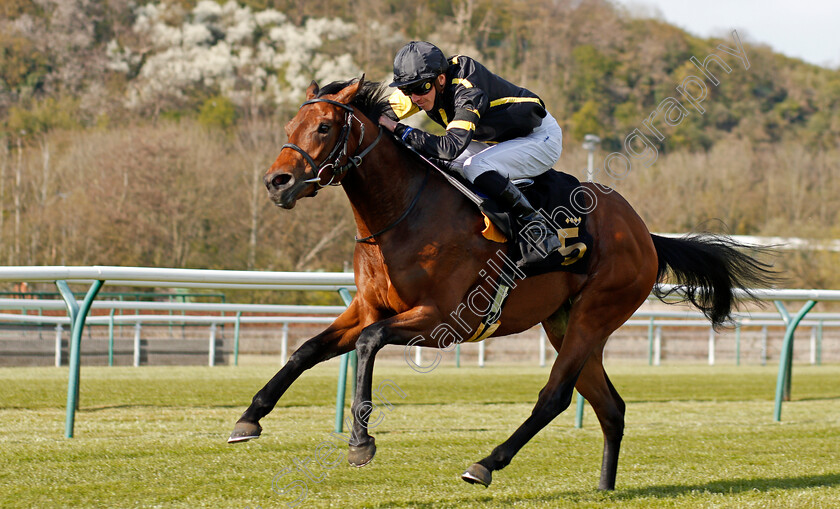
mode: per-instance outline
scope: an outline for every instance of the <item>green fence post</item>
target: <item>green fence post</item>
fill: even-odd
[[[774,301],[774,304],[782,317],[786,329],[783,338],[782,346],[780,349],[780,367],[779,372],[783,381],[783,400],[790,400],[790,377],[791,373],[788,369],[787,364],[792,364],[789,360],[786,351],[787,329],[790,325],[792,317],[784,305],[781,301]],[[784,358],[784,372],[782,371],[781,362]],[[777,378],[777,384],[780,382]]]
[[[780,354],[779,369],[777,377],[777,383],[774,410],[774,420],[779,423],[781,419],[781,414],[782,400],[790,400],[790,391],[792,375],[793,339],[795,330],[799,323],[804,317],[815,305],[817,301],[809,300],[794,317],[789,314],[781,301],[773,301],[782,316],[786,324],[786,329]]]
[[[350,372],[352,373],[351,384],[351,401],[355,399],[356,391],[356,378],[358,366],[358,361],[357,356],[355,350],[350,352],[349,353],[349,358]]]
[[[242,313],[243,312],[239,311],[236,313],[236,317],[234,333],[234,365],[238,366],[239,351],[240,345],[240,322]]]
[[[576,403],[576,407],[575,428],[582,429],[584,405],[585,400],[579,392],[575,391],[577,398]]]
[[[735,359],[736,367],[740,365],[741,341],[741,326],[739,322],[735,328],[735,342],[736,344]]]
[[[75,413],[79,400],[80,374],[80,357],[81,339],[86,318],[92,303],[105,281],[100,280],[94,281],[80,307],[65,281],[58,280],[56,285],[65,301],[70,316],[71,324],[70,351],[66,417],[65,424],[65,438],[72,438],[74,429]]]
[[[346,389],[347,368],[348,364],[348,354],[343,354],[340,359],[340,365],[338,383],[336,395],[336,406],[335,429],[335,433],[343,433],[343,428],[344,408]]]
[[[115,309],[112,308],[109,314],[109,320],[108,331],[109,335],[108,352],[108,363],[109,367],[113,367],[114,355],[114,319]]]
[[[340,357],[340,366],[336,397],[336,407],[335,432],[339,433],[343,432],[344,407],[346,391],[347,371],[348,361],[352,359],[353,369],[352,377],[353,389],[353,394],[355,395],[356,364],[357,363],[355,350],[344,354]],[[344,303],[348,308],[352,301],[352,297],[346,288],[340,288],[338,292]]]
[[[460,343],[458,343],[457,345],[456,343],[455,356],[455,362],[456,368],[460,368]]]
[[[817,333],[816,356],[816,365],[821,365],[822,342],[823,332],[823,320],[819,320],[817,327]]]

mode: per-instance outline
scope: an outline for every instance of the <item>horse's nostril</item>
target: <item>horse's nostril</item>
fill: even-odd
[[[281,173],[274,176],[271,180],[271,185],[275,188],[279,188],[287,184],[293,177],[289,174],[285,173]]]

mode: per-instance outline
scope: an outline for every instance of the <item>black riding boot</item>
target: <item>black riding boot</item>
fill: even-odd
[[[539,212],[535,210],[518,188],[512,182],[507,182],[505,188],[497,198],[498,203],[512,212],[515,217],[518,229],[518,241],[522,254],[521,266],[542,262],[548,255],[562,247],[557,232]]]

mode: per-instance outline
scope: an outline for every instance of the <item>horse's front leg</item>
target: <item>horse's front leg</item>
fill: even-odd
[[[427,346],[437,346],[430,343],[431,339],[427,339],[427,333],[442,321],[436,306],[419,306],[408,311],[373,324],[365,328],[359,336],[356,345],[358,359],[355,397],[351,408],[354,419],[347,462],[354,466],[361,467],[368,464],[373,458],[376,452],[375,439],[368,434],[368,419],[374,408],[372,401],[373,366],[376,353],[387,344],[407,344],[419,335],[423,337],[424,341],[416,343]]]
[[[354,301],[326,330],[307,341],[296,350],[285,365],[253,398],[251,404],[238,420],[228,440],[229,443],[243,442],[253,438],[258,438],[262,430],[259,420],[272,411],[279,399],[296,379],[306,370],[319,363],[352,350],[363,327],[361,322],[358,304]]]

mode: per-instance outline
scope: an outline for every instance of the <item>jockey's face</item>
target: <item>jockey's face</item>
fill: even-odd
[[[441,74],[437,78],[433,87],[426,93],[421,95],[413,93],[410,96],[411,101],[423,110],[427,112],[432,110],[435,104],[437,94],[439,93],[445,83],[445,75]]]

